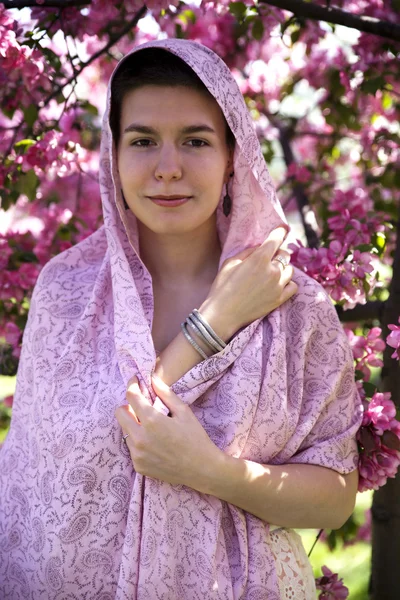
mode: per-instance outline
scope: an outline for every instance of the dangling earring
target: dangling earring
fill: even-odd
[[[227,191],[225,197],[224,195],[223,204],[223,212],[226,217],[228,217],[231,211],[232,201],[228,191]]]
[[[231,197],[230,197],[228,189],[228,183],[226,183],[226,192],[223,201],[223,212],[226,217],[228,217],[231,211],[232,203]],[[233,177],[234,173],[232,173],[234,172],[230,173],[230,177]]]

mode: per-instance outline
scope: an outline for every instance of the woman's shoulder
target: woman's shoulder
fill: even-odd
[[[310,299],[318,296],[320,300],[328,300],[332,305],[332,303],[327,293],[324,288],[319,282],[296,267],[292,267],[294,268],[293,281],[297,284],[298,288],[297,296],[303,297],[305,298],[309,297]]]
[[[28,320],[29,330],[49,321],[50,316],[58,322],[64,321],[68,322],[76,320],[82,313],[86,304],[93,295],[93,290],[96,284],[102,291],[111,287],[110,277],[105,260],[107,249],[107,244],[104,229],[101,228],[74,246],[53,257],[43,268],[40,273],[31,297]],[[101,278],[102,282],[97,281]]]
[[[324,307],[336,312],[332,301],[324,288],[319,282],[296,267],[294,267],[294,272],[292,280],[297,284],[298,288],[297,292],[291,299],[293,304],[297,304],[300,302],[306,303],[316,307],[319,306],[323,309]]]
[[[292,280],[297,284],[298,288],[297,293],[288,300],[282,307],[284,313],[293,320],[296,316],[304,323],[306,329],[317,327],[322,328],[326,327],[333,328],[340,332],[342,328],[333,303],[328,294],[322,285],[314,279],[302,271],[295,267]]]
[[[70,289],[73,286],[74,282],[78,283],[82,281],[82,275],[86,272],[90,280],[93,280],[93,276],[100,268],[107,250],[107,245],[104,227],[101,227],[82,241],[53,257],[45,264],[39,275],[35,288],[36,294],[44,288],[62,286],[64,289],[68,280]]]

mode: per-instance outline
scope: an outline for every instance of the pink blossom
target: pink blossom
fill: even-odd
[[[339,575],[337,573],[333,573],[328,567],[322,565],[323,576],[316,579],[316,588],[321,591],[318,597],[319,599],[334,600],[343,600],[348,597],[349,591],[347,587],[343,585],[343,578],[339,579]]]
[[[390,400],[391,394],[389,393],[382,393],[376,392],[371,400],[367,405],[364,413],[362,425],[365,426],[372,423],[377,431],[378,435],[382,435],[383,431],[390,428],[390,423],[396,416],[396,409],[394,403]]]
[[[19,285],[18,271],[0,271],[0,300],[7,300],[12,298],[20,302],[23,300],[24,294],[22,290]]]
[[[9,396],[3,398],[2,402],[6,407],[11,408],[13,404],[13,395],[9,395]]]
[[[322,284],[335,302],[342,302],[345,308],[352,308],[358,303],[365,303],[366,299],[363,283],[373,270],[371,253],[356,250],[351,254],[348,247],[337,239],[330,241],[329,246],[316,249],[306,248],[298,239],[295,244],[289,244],[289,249],[292,250],[291,262]],[[368,282],[372,288],[373,283],[370,278]]]
[[[32,289],[35,283],[39,274],[39,269],[38,265],[31,263],[22,263],[18,271],[18,283],[22,289],[27,290]]]
[[[307,167],[299,165],[295,163],[291,163],[287,170],[287,176],[292,177],[301,183],[307,183],[311,178],[311,173]]]
[[[368,381],[370,377],[371,373],[370,367],[383,367],[383,362],[381,356],[379,356],[385,348],[385,342],[380,338],[381,330],[378,326],[370,329],[368,333],[364,336],[356,336],[350,328],[345,328],[345,331],[352,349],[353,355],[356,362],[356,369],[362,372],[365,380]]]
[[[11,256],[12,252],[12,251],[8,243],[8,239],[0,238],[0,271],[7,268],[9,257]]]
[[[22,332],[16,324],[12,322],[8,322],[5,324],[4,331],[4,335],[7,343],[14,347],[15,346],[19,343],[21,336]]]
[[[363,400],[364,409],[363,422],[357,434],[357,439],[359,447],[359,492],[371,489],[377,489],[386,483],[387,478],[395,477],[400,461],[400,422],[396,420],[396,408],[390,397],[390,393],[382,393],[376,392],[370,402]]]
[[[234,28],[236,21],[232,14],[228,12],[204,7],[197,7],[191,6],[193,18],[186,17],[183,20],[180,14],[171,22],[161,20],[160,25],[164,31],[167,31],[169,35],[175,36],[175,28],[178,23],[185,33],[186,38],[200,43],[211,48],[232,66],[232,59],[235,55],[235,45]],[[162,8],[159,1],[159,8]]]
[[[393,348],[395,348],[395,352],[390,356],[400,361],[400,326],[392,324],[389,324],[388,327],[392,332],[386,337],[386,343]],[[400,324],[400,317],[399,322]]]

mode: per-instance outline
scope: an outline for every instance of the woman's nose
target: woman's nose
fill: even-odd
[[[166,181],[180,179],[182,175],[182,167],[179,152],[174,146],[166,145],[160,149],[157,163],[155,169],[155,175],[156,179]]]

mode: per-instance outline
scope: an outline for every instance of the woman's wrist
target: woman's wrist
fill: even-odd
[[[199,308],[199,312],[219,337],[226,343],[228,343],[230,339],[241,326],[235,326],[231,321],[228,314],[224,313],[224,311],[219,309],[211,298],[207,298]]]

